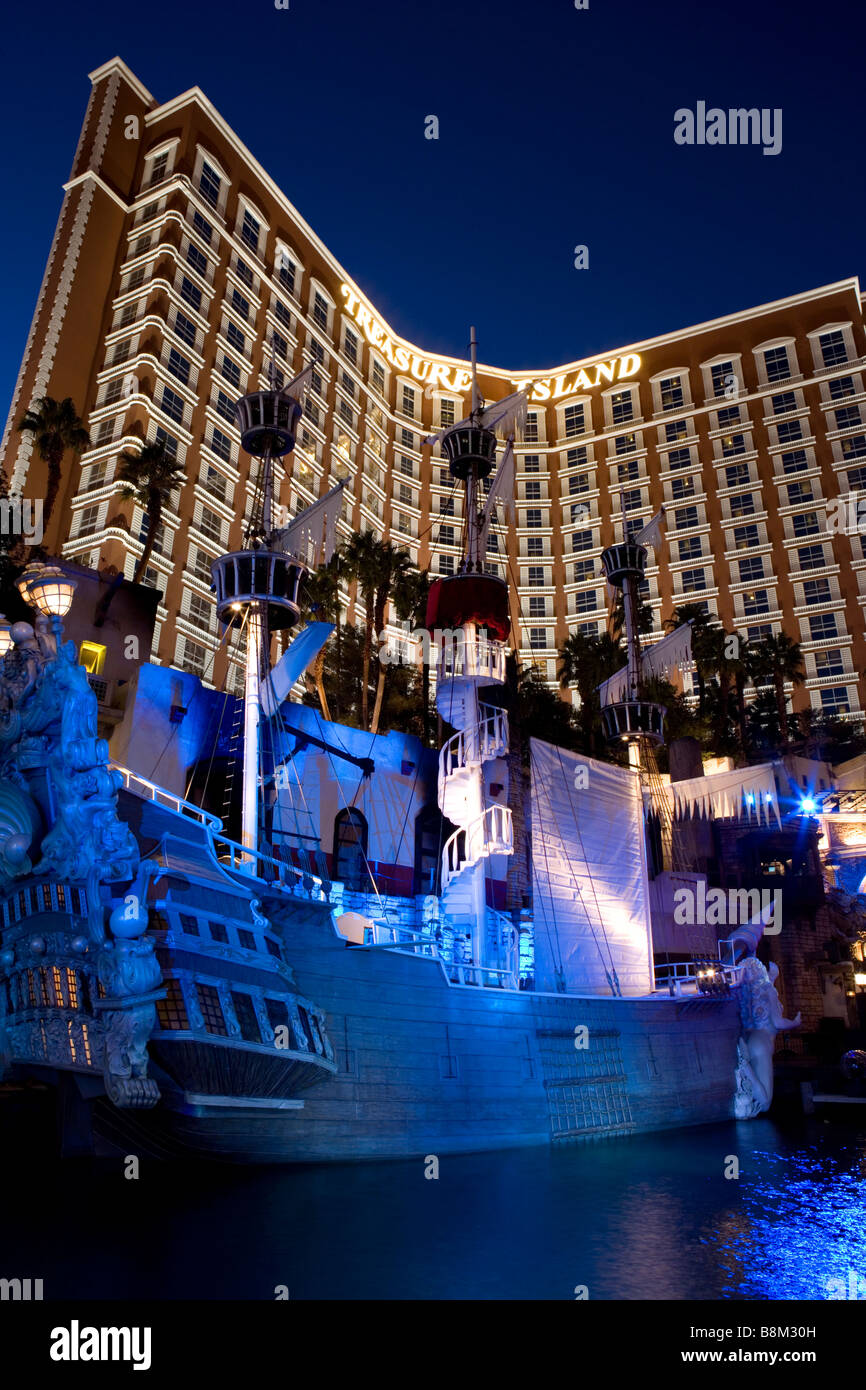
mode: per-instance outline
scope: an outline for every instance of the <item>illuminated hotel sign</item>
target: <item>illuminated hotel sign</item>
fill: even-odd
[[[340,287],[349,312],[368,340],[393,367],[412,376],[416,381],[461,394],[471,387],[471,375],[469,371],[420,356],[392,338],[387,330],[361,302],[346,283]],[[551,401],[595,388],[606,382],[611,384],[634,376],[640,370],[641,360],[637,354],[631,353],[575,371],[539,380],[529,377],[516,380],[516,389],[532,388],[530,400],[539,402]]]

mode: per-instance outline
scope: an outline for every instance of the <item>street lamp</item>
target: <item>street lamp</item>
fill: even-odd
[[[53,635],[58,642],[62,632],[62,618],[68,614],[78,582],[57,566],[34,563],[27,566],[17,582],[17,586],[24,600],[50,620]]]

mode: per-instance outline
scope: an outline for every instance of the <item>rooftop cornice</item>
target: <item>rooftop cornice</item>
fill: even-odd
[[[119,74],[136,93],[148,106],[156,105],[156,99],[131,71],[120,57],[116,56],[88,74],[89,81],[94,85],[99,81],[115,72]]]
[[[332,271],[342,280],[367,308],[393,341],[418,356],[465,370],[470,366],[468,360],[429,351],[397,334],[288,198],[199,87],[194,86],[166,103],[155,107],[144,116],[146,125],[151,126],[192,104],[204,113],[227,143],[251,171],[299,230],[312,244]],[[479,363],[478,370],[482,375],[499,378],[508,383],[557,377],[594,365],[600,360],[644,352],[678,343],[699,335],[711,333],[791,307],[849,291],[862,303],[858,276],[845,279],[700,323],[621,346],[604,348],[588,356],[555,366],[534,368],[508,369]],[[124,74],[135,80],[121,60],[112,60]]]

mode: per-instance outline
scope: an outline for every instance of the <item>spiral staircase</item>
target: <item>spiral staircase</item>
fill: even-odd
[[[486,797],[483,768],[490,761],[507,755],[509,742],[508,719],[505,711],[478,700],[479,688],[505,684],[505,646],[469,623],[463,629],[443,635],[440,645],[436,693],[437,709],[444,720],[457,730],[439,752],[438,803],[444,817],[457,827],[443,848],[441,870],[441,905],[454,933],[453,968],[466,983],[515,987],[517,982],[517,940],[509,919],[486,903],[485,865],[490,856],[513,854],[513,830],[511,809]]]

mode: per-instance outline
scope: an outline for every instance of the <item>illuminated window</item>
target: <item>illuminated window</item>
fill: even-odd
[[[167,1030],[189,1029],[189,1025],[181,983],[175,978],[169,978],[164,981],[166,988],[166,998],[157,1001],[156,1007],[160,1028]]]
[[[106,652],[106,646],[89,641],[81,641],[79,652],[79,659],[80,663],[88,674],[95,675],[102,674]]]
[[[71,968],[66,967],[66,985],[69,1004],[69,1008],[79,1009],[79,1001],[77,977],[75,973]]]
[[[196,982],[196,987],[199,1003],[207,1031],[213,1035],[227,1036],[227,1028],[223,1013],[218,991],[216,986]]]

